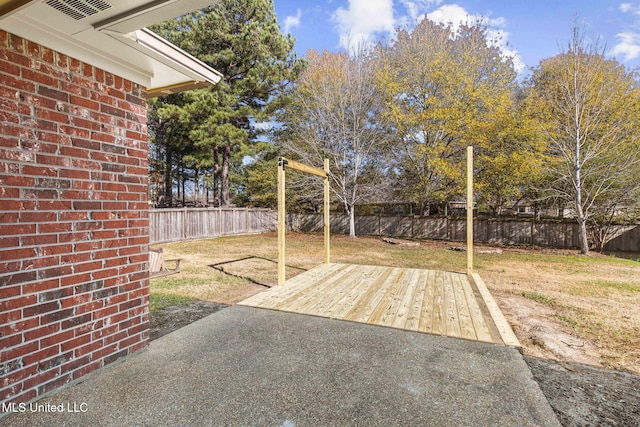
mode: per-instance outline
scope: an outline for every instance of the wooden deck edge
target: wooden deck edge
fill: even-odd
[[[517,348],[522,354],[522,347],[519,341],[496,302],[481,278],[477,273],[473,273],[469,278],[479,291],[485,303],[505,345]]]

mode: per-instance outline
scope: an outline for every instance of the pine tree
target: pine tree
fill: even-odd
[[[232,162],[239,164],[245,156],[251,154],[251,145],[258,133],[253,125],[256,121],[267,120],[272,110],[271,104],[276,101],[283,90],[297,75],[303,64],[292,52],[294,41],[291,37],[282,34],[278,25],[272,0],[225,0],[213,6],[166,22],[154,28],[161,35],[223,74],[223,79],[217,85],[184,93],[185,103],[179,106],[183,114],[181,118],[189,123],[188,134],[193,148],[189,155],[195,167],[211,171],[214,196],[220,206],[227,206],[231,203],[230,178],[233,167]]]

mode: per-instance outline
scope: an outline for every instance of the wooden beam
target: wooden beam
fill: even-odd
[[[278,285],[284,285],[286,279],[285,274],[285,247],[286,225],[286,209],[285,186],[285,159],[281,157],[278,164]]]
[[[470,276],[473,274],[473,146],[467,146],[467,204],[467,233],[466,237],[467,243],[467,275]]]
[[[323,210],[324,216],[324,239],[325,259],[325,263],[330,263],[330,194],[329,171],[329,159],[324,159],[324,171],[325,175],[324,180],[324,206]]]
[[[519,341],[496,302],[481,278],[476,272],[469,277],[470,281],[475,285],[481,296],[489,312],[492,319],[498,330],[503,343],[508,346],[514,347],[522,353],[522,347]]]
[[[295,161],[283,158],[280,158],[284,161],[284,165],[288,168],[296,170],[318,176],[323,178],[327,177],[327,172],[321,169],[317,168]]]

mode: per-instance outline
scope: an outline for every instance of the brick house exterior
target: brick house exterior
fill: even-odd
[[[142,348],[148,344],[149,307],[146,101],[144,87],[65,55],[0,30],[0,402],[28,402]]]

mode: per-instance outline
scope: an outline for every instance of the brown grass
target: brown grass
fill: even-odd
[[[602,357],[604,366],[627,368],[640,373],[640,262],[618,259],[596,254],[590,257],[578,256],[576,252],[538,249],[504,248],[502,253],[475,254],[474,268],[483,278],[494,294],[524,297],[545,311],[551,310],[553,319],[572,335],[594,345]],[[177,296],[228,303],[233,303],[276,283],[276,234],[229,237],[164,245],[166,258],[182,258],[180,274],[152,280],[152,299]],[[448,250],[453,246],[462,245],[443,242],[421,242],[420,246],[396,246],[385,243],[379,238],[363,237],[352,240],[345,236],[332,236],[332,262],[383,265],[465,272],[466,253]],[[323,262],[322,235],[288,233],[287,238],[287,278]]]

